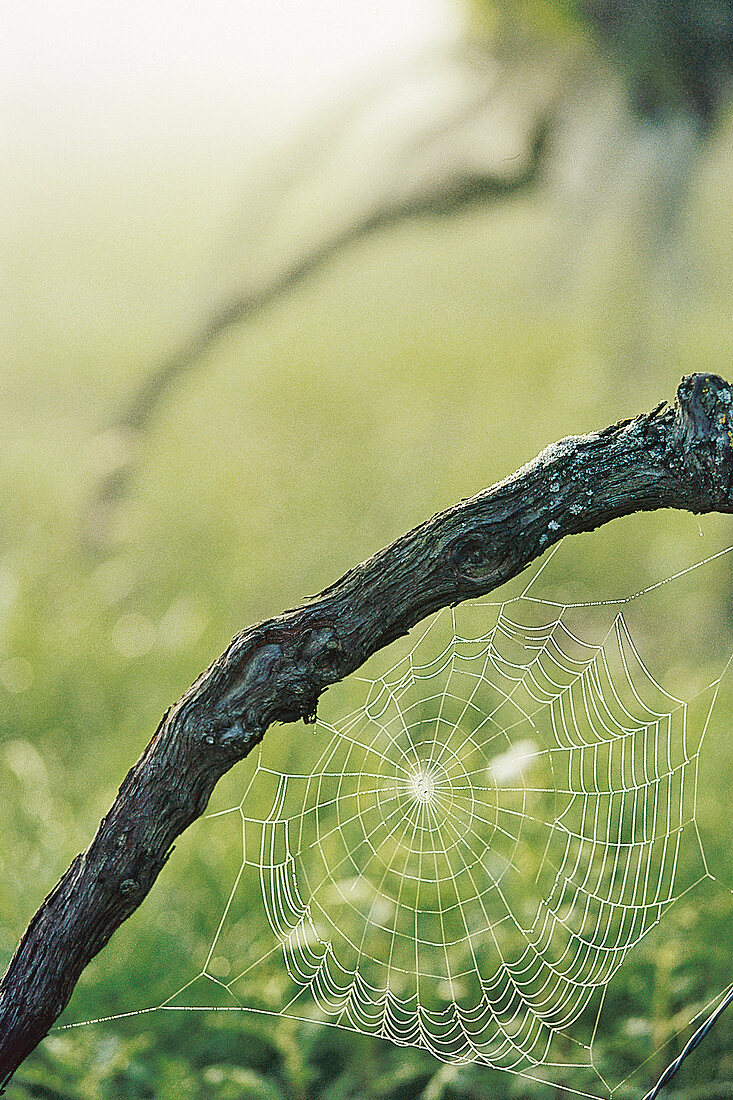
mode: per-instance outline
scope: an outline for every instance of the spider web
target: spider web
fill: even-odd
[[[537,574],[521,594],[502,603],[482,601],[439,613],[403,658],[375,679],[364,680],[365,702],[335,723],[320,721],[309,743],[314,765],[298,773],[273,766],[262,747],[240,803],[209,817],[234,816],[241,822],[243,857],[202,971],[159,1008],[208,1008],[206,1003],[184,1003],[186,993],[202,978],[221,987],[242,1009],[320,1022],[424,1049],[447,1063],[478,1063],[551,1082],[558,1067],[585,1069],[606,1096],[619,1086],[606,1081],[593,1056],[606,990],[631,949],[658,924],[671,904],[710,875],[695,819],[698,756],[723,674],[698,694],[701,720],[690,723],[690,703],[667,692],[644,664],[626,619],[628,605],[667,580],[622,600],[560,605],[532,593]],[[258,894],[262,929],[259,938],[252,933],[252,892]],[[592,638],[600,615],[606,633]],[[265,807],[259,817],[247,816],[250,806]],[[246,921],[236,914],[246,896]]]

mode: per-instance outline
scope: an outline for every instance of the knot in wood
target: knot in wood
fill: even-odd
[[[306,631],[297,645],[296,659],[309,670],[312,676],[320,678],[326,684],[334,682],[342,677],[344,652],[337,631],[331,625],[315,626]]]
[[[461,587],[467,584],[483,590],[494,583],[494,579],[500,577],[505,557],[503,542],[498,536],[498,531],[493,524],[491,529],[477,530],[464,534],[460,534],[452,540],[447,549],[447,554],[453,570]]]

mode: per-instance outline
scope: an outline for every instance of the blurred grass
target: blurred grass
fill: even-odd
[[[98,436],[109,415],[191,318],[210,242],[237,190],[237,156],[202,156],[199,163],[163,156],[112,173],[69,162],[16,188],[0,219],[10,262],[2,276],[4,371],[1,379],[0,696],[0,967],[4,967],[29,917],[77,851],[83,848],[161,714],[241,626],[300,601],[431,513],[505,476],[553,439],[593,429],[671,398],[681,375],[699,369],[731,374],[733,233],[729,210],[733,171],[730,142],[722,142],[698,188],[691,213],[697,260],[696,281],[672,298],[656,293],[645,307],[632,265],[607,268],[602,251],[581,285],[559,294],[544,283],[554,216],[537,195],[442,222],[409,224],[360,245],[258,320],[233,332],[178,389],[157,420],[110,556],[94,563],[79,551],[79,513],[108,456]],[[441,1065],[422,1052],[282,1020],[159,1014],[53,1034],[21,1069],[7,1096],[21,1097],[422,1097],[538,1096],[537,1088],[507,1075]],[[182,839],[151,896],[89,968],[65,1016],[70,1021],[158,1003],[200,968],[240,856],[229,826],[202,823]],[[729,895],[722,889],[698,908],[693,893],[628,963],[617,995],[639,1001],[640,1034],[620,1036],[605,1054],[633,1070],[646,1054],[655,1024],[719,991],[733,976],[731,945]],[[584,600],[639,588],[733,541],[729,519],[662,513],[630,518],[574,542],[558,584]],[[713,668],[730,643],[730,567],[707,572],[685,606],[667,602],[668,637],[648,627],[649,645],[684,681]],[[704,759],[699,812],[717,875],[733,887],[728,803],[733,767],[726,731],[733,703],[726,695]],[[731,1080],[733,1026],[725,1021],[686,1072],[685,1089]],[[346,684],[323,707],[357,705],[359,685]],[[237,802],[244,764],[224,784]],[[644,330],[642,359],[633,362],[640,327]],[[267,735],[287,745],[290,729]]]

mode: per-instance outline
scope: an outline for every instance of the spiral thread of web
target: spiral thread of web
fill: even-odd
[[[654,926],[677,895],[677,869],[682,842],[693,842],[695,755],[688,746],[686,705],[661,689],[644,667],[621,612],[600,644],[584,643],[567,623],[567,609],[522,599],[500,606],[488,631],[463,635],[451,613],[447,645],[433,625],[409,656],[371,685],[366,706],[323,732],[331,736],[310,775],[267,774],[275,792],[267,821],[249,824],[267,919],[279,939],[292,988],[286,1011],[311,1001],[327,1021],[404,1044],[419,1045],[447,1062],[477,1061],[519,1072],[554,1060],[557,1043],[573,1044],[580,1062],[587,1062],[604,990],[631,948]]]

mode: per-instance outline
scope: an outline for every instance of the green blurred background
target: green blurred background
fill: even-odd
[[[5,966],[30,916],[92,832],[163,713],[240,627],[298,603],[422,519],[508,474],[554,439],[591,430],[671,399],[683,373],[731,373],[733,284],[733,122],[722,76],[716,94],[691,89],[666,25],[630,35],[599,4],[485,4],[445,17],[453,44],[471,39],[471,73],[486,62],[498,91],[477,140],[434,106],[461,66],[411,88],[423,114],[400,113],[376,76],[349,107],[339,68],[312,128],[281,113],[266,141],[251,121],[236,130],[236,109],[207,129],[207,105],[150,133],[129,119],[124,138],[78,131],[19,108],[11,125],[0,220],[4,261],[0,563],[0,968]],[[155,1013],[53,1033],[17,1072],[9,1098],[408,1098],[541,1096],[538,1086],[487,1069],[443,1066],[424,1052],[284,1019],[218,1014]],[[730,722],[733,696],[725,684],[703,757],[698,809],[706,853],[722,885],[671,908],[661,930],[635,951],[613,983],[624,1023],[608,1032],[604,1054],[625,1077],[671,1035],[677,1037],[616,1095],[640,1095],[677,1050],[689,1018],[733,979]],[[229,825],[202,822],[183,837],[150,896],[84,974],[62,1024],[157,1005],[201,970],[241,854]],[[634,591],[732,543],[729,519],[664,513],[621,520],[562,551],[542,593],[550,598],[590,600]],[[666,687],[690,694],[719,671],[733,645],[730,565],[725,557],[638,617],[640,647]],[[733,1096],[733,1016],[705,1042],[668,1094],[692,1098]],[[128,413],[141,386],[227,302],[263,299],[210,340],[134,425]],[[358,705],[363,687],[355,681],[323,699],[326,717]],[[226,778],[216,806],[238,802],[247,763]],[[424,36],[417,2],[401,30],[400,49]],[[730,4],[705,7],[722,41],[730,31]],[[284,290],[277,280],[300,256],[317,259]],[[282,727],[267,736],[285,747],[303,731]],[[383,104],[363,132],[364,100]],[[535,130],[542,135],[541,163],[530,171]],[[501,186],[517,160],[527,177]],[[497,138],[495,151],[477,158],[487,133]],[[637,49],[654,30],[658,51]],[[472,119],[484,93],[471,88]]]

